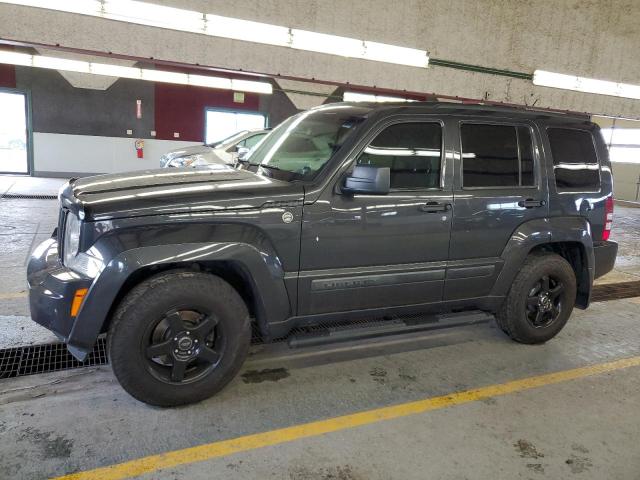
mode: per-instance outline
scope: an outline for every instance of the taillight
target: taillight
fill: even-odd
[[[609,239],[612,227],[613,218],[614,202],[613,196],[608,196],[605,201],[605,218],[604,227],[602,235],[602,240],[606,241]]]

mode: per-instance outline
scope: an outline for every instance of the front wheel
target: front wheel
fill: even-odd
[[[108,351],[114,374],[125,390],[135,398],[149,404],[167,407],[197,402],[211,396],[221,389],[236,375],[245,359],[249,348],[251,330],[247,308],[240,296],[227,282],[213,275],[195,272],[175,271],[159,274],[139,284],[128,293],[115,312],[108,336]]]
[[[529,256],[514,281],[509,292],[496,316],[497,323],[504,332],[517,342],[529,344],[544,343],[557,335],[567,322],[574,306],[576,295],[576,278],[573,268],[563,257],[552,253],[537,253]]]

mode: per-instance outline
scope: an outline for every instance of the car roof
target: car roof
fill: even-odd
[[[376,112],[386,112],[398,114],[436,113],[454,115],[468,115],[494,117],[515,117],[523,119],[562,119],[575,122],[591,121],[588,113],[573,112],[531,107],[487,104],[471,104],[436,101],[422,101],[408,102],[400,101],[398,102],[343,102],[339,104],[357,107],[364,107]],[[325,106],[337,105],[335,102]]]

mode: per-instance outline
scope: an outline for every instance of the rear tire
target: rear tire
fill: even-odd
[[[576,295],[576,278],[572,266],[561,256],[551,253],[536,253],[528,256],[522,268],[517,274],[508,294],[496,316],[497,325],[515,341],[527,344],[545,343],[559,333],[565,325],[574,307]]]
[[[245,304],[236,291],[221,278],[205,273],[181,271],[173,271],[159,274],[140,283],[127,294],[116,310],[108,334],[108,351],[114,374],[124,389],[136,399],[152,405],[167,407],[198,402],[215,394],[234,378],[247,356],[251,335],[249,315]]]

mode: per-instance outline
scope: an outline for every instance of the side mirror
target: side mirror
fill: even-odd
[[[249,153],[250,149],[246,147],[238,146],[236,149],[238,159],[241,160]]]
[[[356,165],[350,176],[346,177],[343,192],[348,193],[381,194],[380,195],[388,194],[390,189],[390,167],[380,167],[365,165]]]

